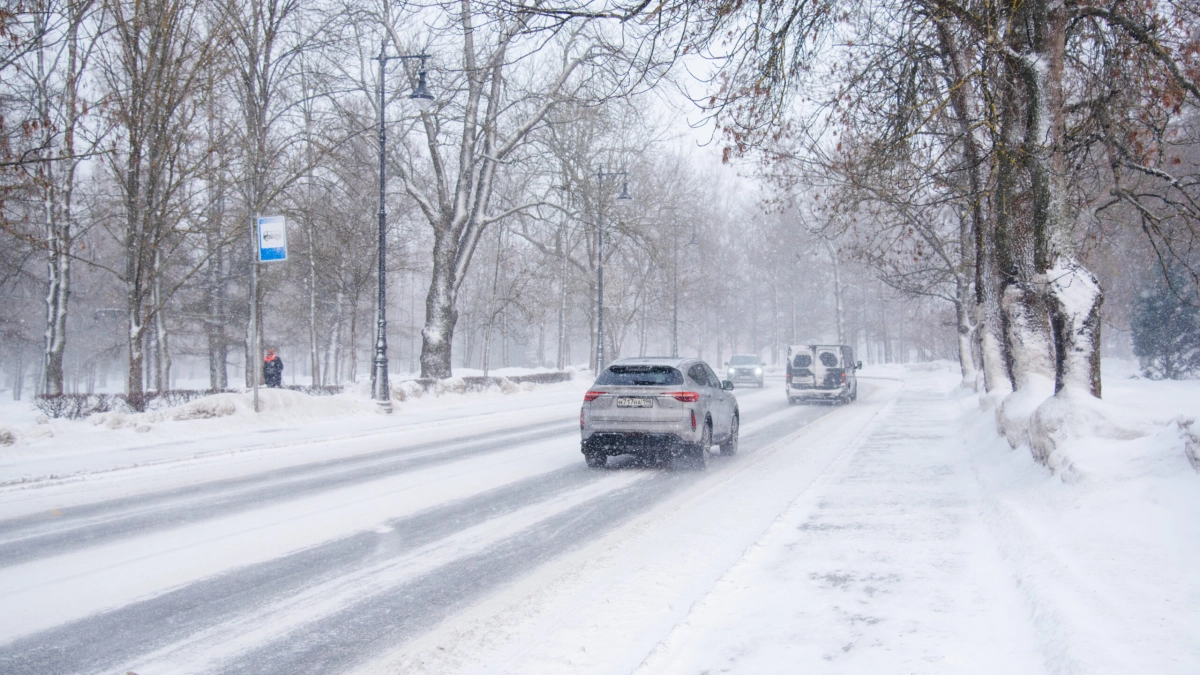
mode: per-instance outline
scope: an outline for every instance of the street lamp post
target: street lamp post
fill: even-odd
[[[424,54],[390,56],[386,54],[387,38],[382,41],[379,56],[371,60],[379,60],[379,83],[378,88],[380,121],[379,132],[379,168],[378,265],[377,330],[372,376],[372,389],[373,397],[382,412],[391,413],[391,402],[388,369],[386,325],[386,202],[385,198],[386,176],[385,78],[387,61],[392,60],[408,60],[419,59],[418,85],[409,97],[424,113],[435,100],[427,89],[425,64],[430,55]]]
[[[599,195],[597,225],[597,333],[596,356],[596,370],[598,374],[605,364],[603,321],[603,269],[604,265],[603,250],[603,225],[604,179],[621,177],[623,181],[621,194],[616,199],[621,200],[631,200],[628,192],[627,171],[613,172],[605,172],[602,168],[597,170],[596,174],[599,190]]]

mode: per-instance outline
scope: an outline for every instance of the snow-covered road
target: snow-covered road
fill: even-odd
[[[614,457],[606,470],[587,469],[578,450],[577,410],[587,381],[521,391],[411,401],[389,418],[365,412],[308,420],[303,412],[157,425],[151,432],[56,426],[54,444],[32,444],[0,460],[0,673],[205,673],[516,674],[873,673],[1194,673],[1200,666],[1200,587],[1191,571],[1200,517],[1193,473],[1168,429],[1112,456],[1149,458],[1069,486],[994,435],[976,397],[960,389],[954,372],[935,367],[890,370],[860,379],[860,399],[849,406],[788,406],[775,379],[764,389],[737,389],[742,418],[740,453],[714,459],[707,471],[670,470]],[[1167,411],[1170,400],[1194,400],[1192,389],[1147,400],[1149,389],[1129,384],[1131,401]]]
[[[5,672],[331,672],[345,669],[420,634],[510,582],[539,576],[539,568],[621,529],[682,495],[723,485],[711,499],[731,505],[757,499],[729,492],[731,477],[758,463],[778,441],[839,408],[788,406],[776,387],[738,390],[743,415],[742,450],[733,460],[719,459],[705,475],[638,466],[625,458],[614,459],[606,472],[587,470],[578,451],[577,385],[568,388],[559,418],[508,411],[508,428],[495,428],[494,415],[458,417],[432,441],[419,434],[371,435],[372,443],[392,446],[343,456],[344,445],[360,446],[355,439],[316,444],[303,463],[280,455],[278,442],[258,458],[253,452],[188,454],[185,464],[205,463],[192,482],[168,460],[36,486],[18,484],[8,487],[7,518],[0,523],[0,604],[22,610],[0,613],[0,664]],[[153,482],[166,476],[169,490]]]

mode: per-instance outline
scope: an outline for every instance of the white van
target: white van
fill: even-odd
[[[789,345],[786,369],[785,389],[789,404],[815,400],[835,402],[844,404],[857,399],[857,381],[856,372],[862,364],[854,360],[852,348],[845,345]]]

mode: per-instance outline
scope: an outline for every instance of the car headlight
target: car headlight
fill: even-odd
[[[762,373],[763,372],[761,367],[759,367],[755,369],[755,374],[757,375],[761,375]]]
[[[735,373],[735,369],[731,367],[728,370],[729,374],[731,374],[731,375]]]

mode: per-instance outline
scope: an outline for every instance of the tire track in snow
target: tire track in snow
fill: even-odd
[[[460,531],[595,482],[594,477],[582,465],[533,478],[389,522],[374,532],[362,532],[257,565],[239,568],[130,605],[38,633],[0,647],[0,672],[58,673],[93,672],[122,667],[141,655],[184,640],[201,631],[236,619],[239,614],[269,605],[274,598],[290,598],[309,588],[342,578],[350,571],[406,555]]]
[[[60,510],[56,516],[44,513],[0,522],[0,569],[27,561],[70,552],[132,536],[192,523],[369,480],[455,461],[521,444],[577,433],[572,423],[554,422],[508,434],[479,436],[416,444],[367,455],[308,464],[249,476],[208,482],[185,488],[140,495]]]
[[[241,568],[117,609],[34,634],[0,647],[0,672],[88,672],[125,667],[157,652],[170,664],[177,650],[188,650],[195,637],[231,626],[245,626],[238,617],[252,616],[312,589],[346,580],[364,567],[378,567],[519,510],[608,483],[638,480],[616,492],[599,494],[478,551],[470,551],[416,577],[383,586],[375,593],[341,607],[335,601],[325,616],[315,616],[287,635],[263,636],[264,644],[252,645],[232,663],[219,664],[222,672],[241,669],[253,672],[304,672],[305,664],[321,662],[318,671],[345,666],[425,630],[466,603],[543,562],[592,540],[704,474],[625,470],[631,465],[617,460],[608,474],[598,474],[579,465],[531,478],[387,523],[388,532],[362,532],[259,564]],[[748,454],[795,430],[797,417],[819,418],[831,410],[789,408],[783,400],[743,407],[743,414],[763,407],[767,413],[744,427],[742,450]],[[400,617],[396,604],[413,609]]]

